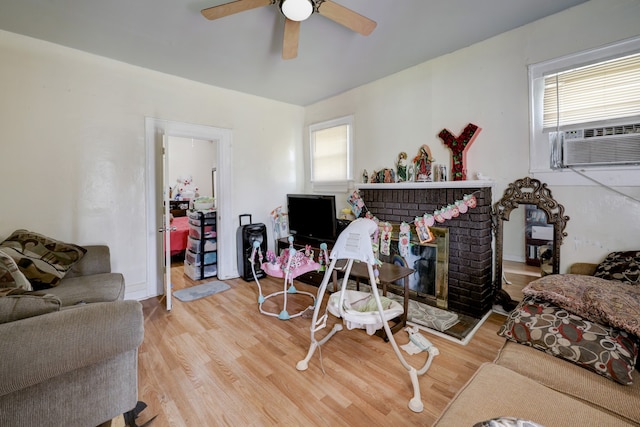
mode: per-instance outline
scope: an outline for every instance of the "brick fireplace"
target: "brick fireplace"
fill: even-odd
[[[356,186],[369,211],[382,221],[397,223],[404,221],[412,223],[415,217],[434,211],[462,199],[464,195],[474,193],[477,200],[477,206],[466,213],[440,224],[436,223],[437,227],[449,229],[448,290],[447,309],[473,317],[480,318],[492,308],[492,238],[491,223],[492,189],[493,181],[453,181],[446,182],[379,184],[360,184]]]

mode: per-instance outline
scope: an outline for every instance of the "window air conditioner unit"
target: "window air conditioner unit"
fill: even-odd
[[[563,167],[575,166],[579,167],[584,166],[629,165],[640,164],[640,123],[587,128],[561,132],[563,139]]]

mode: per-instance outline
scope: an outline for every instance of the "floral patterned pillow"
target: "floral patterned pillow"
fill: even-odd
[[[609,280],[616,280],[636,285],[640,285],[640,251],[625,251],[623,252],[611,252],[597,267],[594,276]]]
[[[558,306],[582,317],[597,323],[614,326],[635,335],[640,339],[640,286],[614,280],[608,280],[591,276],[568,274],[556,274],[543,277],[529,283],[523,290],[524,295],[533,296],[549,301]]]
[[[563,359],[624,385],[630,385],[633,381],[632,374],[638,353],[638,344],[636,339],[622,330],[586,320],[547,301],[527,295],[510,314],[498,332],[498,334],[512,341],[529,346],[549,354]]]

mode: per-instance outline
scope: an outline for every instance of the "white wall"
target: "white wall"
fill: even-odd
[[[300,191],[302,185],[296,181],[302,166],[301,143],[304,108],[193,82],[14,34],[0,31],[0,176],[8,189],[0,208],[0,240],[18,228],[28,228],[58,239],[83,244],[107,243],[113,252],[112,268],[124,274],[128,289],[146,284],[146,260],[152,256],[146,247],[148,228],[145,212],[147,202],[145,184],[145,117],[233,129],[234,187],[234,225],[239,213],[252,213],[254,222],[268,222],[271,209],[284,203],[286,193]],[[235,258],[235,246],[220,249],[231,251]]]
[[[429,145],[437,163],[450,164],[450,153],[437,135],[445,127],[457,136],[469,122],[480,126],[482,130],[468,152],[468,177],[479,171],[496,180],[495,199],[500,198],[509,182],[529,175],[528,81],[527,65],[632,37],[640,34],[640,3],[636,0],[594,0],[585,4],[414,67],[307,107],[305,115],[305,125],[349,114],[355,114],[355,163],[356,177],[365,169],[369,170],[392,167],[399,151],[406,151],[412,158],[422,143]],[[554,197],[566,207],[566,215],[571,217],[567,227],[568,236],[562,248],[561,271],[576,261],[598,262],[611,250],[639,249],[640,225],[640,205],[609,191],[594,187],[551,187]],[[505,256],[523,257],[523,224],[518,223],[505,241]],[[640,198],[640,188],[634,187],[621,189]]]

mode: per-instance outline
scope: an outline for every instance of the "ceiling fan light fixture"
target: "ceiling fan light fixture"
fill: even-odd
[[[282,0],[280,7],[283,14],[289,19],[293,21],[303,21],[307,19],[312,14],[314,9],[313,4],[311,0]]]

